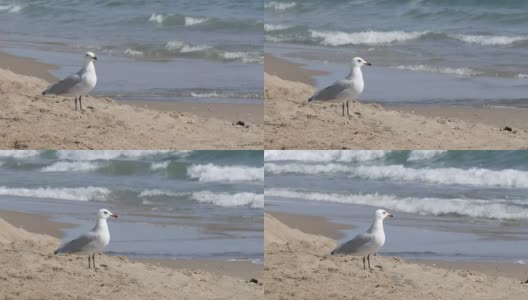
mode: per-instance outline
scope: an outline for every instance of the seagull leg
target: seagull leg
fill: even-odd
[[[345,104],[343,101],[342,106],[342,115],[345,116]]]
[[[91,268],[91,259],[90,255],[88,255],[89,269]]]
[[[350,101],[346,100],[346,106],[347,112],[347,116],[350,116],[349,109],[349,102]]]
[[[92,259],[94,270],[96,270],[97,269],[95,263],[95,253],[92,254]],[[370,268],[370,265],[369,266]]]
[[[364,255],[363,260],[363,264],[365,270],[366,268],[365,261],[366,257]]]
[[[77,112],[77,97],[75,97],[75,109]]]
[[[81,103],[82,96],[79,96],[80,111],[83,111],[82,106],[82,101]]]
[[[369,270],[372,270],[370,263],[370,254],[368,254],[367,257],[368,264]]]

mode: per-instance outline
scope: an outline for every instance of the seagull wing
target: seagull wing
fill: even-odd
[[[55,251],[55,254],[60,253],[65,253],[82,252],[91,250],[93,248],[92,245],[97,239],[97,234],[91,230],[90,232],[86,233],[75,239],[65,244],[61,247]]]
[[[54,95],[66,94],[70,92],[74,86],[80,83],[82,79],[78,72],[77,74],[73,74],[58,82],[49,86],[43,93],[43,95],[48,94],[56,94]]]
[[[331,100],[336,99],[338,94],[349,87],[350,85],[343,80],[338,80],[340,81],[337,81],[333,84],[323,89],[316,92],[313,96],[309,98],[309,101],[318,100]]]
[[[339,246],[334,250],[330,253],[333,255],[340,254],[350,254],[359,253],[363,247],[370,243],[372,241],[372,237],[371,235],[366,233],[363,233],[356,236],[351,240]]]

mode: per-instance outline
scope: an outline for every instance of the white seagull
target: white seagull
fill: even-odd
[[[98,212],[98,217],[96,225],[93,229],[77,238],[65,244],[56,250],[55,250],[54,254],[63,253],[88,253],[89,268],[91,268],[91,261],[92,259],[94,269],[96,269],[95,262],[95,258],[94,254],[102,251],[110,243],[110,235],[107,222],[107,218],[112,217],[119,217],[106,209],[100,209]]]
[[[370,228],[364,233],[359,234],[349,241],[339,246],[331,252],[331,255],[337,255],[342,254],[346,255],[363,256],[363,261],[364,269],[366,269],[365,260],[367,257],[369,269],[371,269],[370,262],[370,255],[378,252],[385,243],[385,236],[383,224],[384,219],[388,217],[394,217],[383,209],[377,209],[375,215],[374,220]]]
[[[364,82],[361,67],[365,65],[371,66],[372,64],[367,62],[360,57],[354,57],[352,61],[352,65],[350,73],[342,80],[338,80],[331,85],[323,89],[316,92],[313,96],[308,99],[308,102],[320,100],[324,101],[327,100],[343,100],[342,107],[343,117],[345,114],[345,102],[346,104],[347,115],[349,116],[349,99],[355,100],[362,92],[364,88]]]
[[[75,110],[77,110],[77,97],[79,100],[80,109],[82,112],[82,102],[81,104],[82,95],[87,95],[95,87],[97,80],[94,63],[98,59],[93,52],[86,52],[84,63],[81,69],[77,73],[73,74],[58,82],[49,86],[41,95],[58,95],[75,96]]]

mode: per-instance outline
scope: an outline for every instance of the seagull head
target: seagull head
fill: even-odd
[[[118,218],[117,214],[113,214],[113,213],[106,209],[101,209],[98,211],[98,215],[99,219],[108,219],[110,217]]]
[[[370,63],[369,63],[360,57],[354,57],[352,61],[352,65],[355,67],[360,67],[364,65],[371,66],[373,65]]]
[[[378,209],[377,211],[376,209],[376,214],[375,216],[377,220],[383,220],[388,217],[395,217],[391,214],[390,214],[386,211],[382,209]]]
[[[93,52],[87,51],[89,52],[86,52],[85,56],[85,60],[89,62],[94,61],[98,60],[97,59],[97,58]]]

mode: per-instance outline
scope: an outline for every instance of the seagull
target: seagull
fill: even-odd
[[[372,66],[372,64],[367,62],[360,57],[354,57],[352,61],[352,67],[350,73],[342,80],[338,80],[331,85],[323,89],[316,92],[313,96],[308,99],[309,102],[319,100],[343,100],[342,108],[343,116],[345,115],[345,102],[346,104],[347,115],[350,116],[349,111],[349,99],[356,99],[362,92],[364,88],[364,82],[361,68],[363,65]]]
[[[94,63],[98,59],[93,52],[86,52],[84,63],[81,69],[77,73],[73,74],[58,82],[49,86],[41,95],[60,95],[75,96],[75,110],[77,110],[77,97],[79,100],[80,110],[83,111],[81,101],[82,95],[86,95],[95,87],[97,80]]]
[[[108,227],[107,220],[109,217],[113,217],[117,218],[118,216],[105,209],[100,209],[98,212],[98,219],[94,228],[88,232],[73,240],[65,244],[53,252],[54,254],[63,253],[88,253],[89,269],[91,268],[91,261],[93,261],[93,268],[96,269],[95,262],[95,258],[94,254],[97,252],[101,252],[110,243],[110,235]]]
[[[346,255],[363,256],[363,263],[364,269],[366,269],[365,262],[367,258],[369,269],[371,269],[370,262],[370,255],[376,253],[385,244],[385,235],[383,225],[384,219],[388,217],[394,217],[383,209],[377,209],[375,215],[374,220],[370,228],[364,233],[358,234],[351,240],[339,246],[331,252],[331,255],[337,255],[342,254]]]

